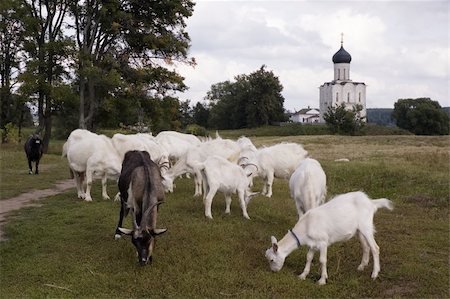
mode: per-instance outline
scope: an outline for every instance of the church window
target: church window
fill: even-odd
[[[359,102],[361,102],[361,92],[359,92]]]
[[[343,72],[344,70],[344,81],[346,78],[346,70],[344,68]]]
[[[347,102],[350,103],[350,93],[348,93],[347,96]]]
[[[336,102],[338,102],[338,91],[336,94]]]
[[[338,69],[338,79],[340,79],[340,69]]]

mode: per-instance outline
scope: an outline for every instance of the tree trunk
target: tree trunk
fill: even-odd
[[[79,107],[79,128],[84,129],[88,128],[87,127],[85,119],[85,87],[86,83],[85,78],[83,78],[80,74],[79,93],[79,102],[80,100]]]
[[[50,138],[51,138],[52,121],[52,117],[50,113],[44,117],[44,125],[45,129],[43,139],[42,138],[43,146],[43,152],[46,153],[48,152]]]
[[[89,111],[88,115],[86,118],[86,122],[87,128],[92,131],[93,131],[94,127],[93,125],[94,121],[94,117],[97,110],[98,103],[97,103],[95,95],[95,86],[94,82],[92,78],[89,78],[87,83],[88,87],[88,91]]]

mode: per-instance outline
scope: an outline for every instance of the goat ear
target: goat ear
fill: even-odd
[[[167,228],[162,228],[164,229],[152,229],[151,231],[151,235],[154,236],[160,235],[166,232],[167,230]]]
[[[120,228],[119,226],[118,230],[126,235],[132,235],[133,231],[134,230],[124,228]]]
[[[275,254],[278,250],[278,247],[277,240],[274,236],[271,236],[271,239],[272,247]]]

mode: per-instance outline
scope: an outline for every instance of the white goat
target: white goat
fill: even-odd
[[[299,165],[301,161],[305,159],[308,155],[308,153],[301,145],[294,143],[281,143],[259,149],[255,152],[252,148],[247,147],[241,151],[238,161],[238,164],[245,163],[252,163],[258,166],[259,170],[260,171],[256,174],[264,179],[262,194],[268,197],[272,197],[272,186],[274,177],[288,179]]]
[[[120,175],[122,159],[116,151],[112,143],[110,138],[90,132],[86,130],[77,129],[70,134],[68,139],[63,148],[63,155],[67,155],[69,166],[76,182],[78,197],[88,201],[93,201],[90,192],[93,179],[98,177],[102,177],[102,198],[109,199],[106,188],[106,183],[108,178],[117,179]],[[86,191],[84,191],[84,180],[86,180]]]
[[[325,284],[328,277],[326,264],[327,262],[327,249],[329,245],[341,241],[346,241],[358,233],[363,251],[361,264],[358,266],[358,270],[362,271],[369,262],[369,253],[371,250],[374,262],[372,276],[374,280],[380,271],[379,254],[379,247],[375,241],[373,219],[375,212],[380,208],[394,209],[391,201],[384,198],[372,200],[363,192],[352,192],[336,196],[324,204],[308,211],[300,218],[292,230],[290,230],[278,243],[274,236],[271,237],[272,247],[267,250],[265,255],[269,262],[271,270],[275,272],[279,271],[283,266],[285,259],[289,254],[302,245],[308,246],[307,261],[303,273],[299,275],[299,279],[305,279],[309,273],[312,260],[316,250],[320,250],[321,277],[318,283],[321,285]]]
[[[194,174],[195,188],[195,192],[194,196],[198,196],[202,195],[202,176],[199,167],[210,155],[215,155],[223,157],[230,160],[233,160],[238,157],[240,149],[236,142],[231,140],[218,138],[217,139],[206,141],[196,146],[191,148],[177,161],[173,167],[168,170],[165,174],[163,174],[165,187],[169,189],[169,192],[173,192],[173,182],[175,178],[183,174],[188,173]]]
[[[316,159],[307,158],[301,162],[299,166],[291,176],[289,182],[290,193],[295,202],[299,217],[300,217],[307,211],[320,205],[324,202],[326,194],[326,176],[320,164]]]
[[[204,194],[205,216],[208,218],[212,219],[211,207],[213,198],[218,190],[225,194],[226,207],[225,213],[230,213],[231,198],[231,194],[237,193],[244,218],[250,219],[247,212],[247,205],[252,197],[259,193],[252,193],[249,189],[249,178],[252,172],[257,170],[254,165],[247,165],[243,168],[235,164],[220,156],[209,156],[203,164],[198,167],[202,174],[204,186]]]
[[[189,134],[180,133],[175,131],[161,131],[154,139],[165,149],[168,154],[170,159],[174,159],[177,160],[185,154],[189,148],[192,148],[202,143],[196,136]]]
[[[168,168],[168,153],[161,145],[157,143],[156,139],[150,134],[141,133],[126,135],[118,133],[113,135],[112,142],[117,151],[120,155],[123,161],[126,152],[133,150],[146,151],[150,154],[151,160],[160,165],[166,164]]]
[[[241,150],[246,149],[252,150],[252,151],[256,152],[257,150],[257,149],[248,137],[242,136],[235,142],[238,144],[241,149]]]

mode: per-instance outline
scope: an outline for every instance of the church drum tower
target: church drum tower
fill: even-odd
[[[350,78],[350,68],[351,56],[343,47],[343,40],[341,37],[341,48],[333,55],[332,60],[334,64],[334,80],[330,82],[326,82],[319,87],[320,93],[320,113],[319,122],[323,123],[325,122],[323,116],[327,111],[329,107],[336,107],[344,104],[347,109],[351,110],[354,106],[358,104],[362,106],[361,117],[366,117],[366,84],[362,82],[353,82]]]

